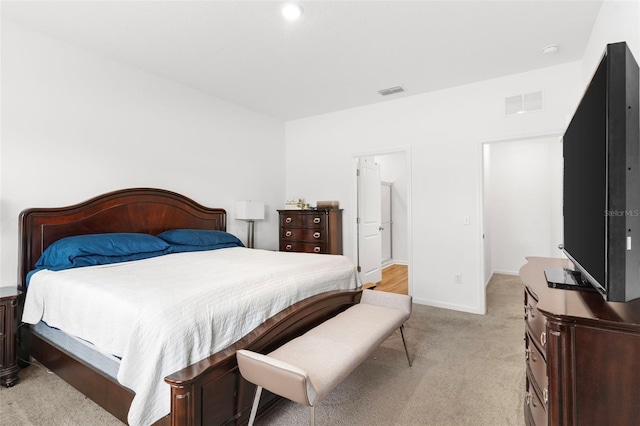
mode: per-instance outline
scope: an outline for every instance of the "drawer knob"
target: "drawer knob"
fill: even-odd
[[[285,247],[285,249],[289,251],[292,250],[292,246],[291,244],[287,244]]]
[[[315,247],[314,247],[313,251],[316,253],[320,253],[321,249],[321,248],[317,246]]]
[[[316,217],[313,219],[313,223],[315,224],[319,224],[321,221],[320,217]]]
[[[313,237],[317,239],[319,239],[321,235],[321,233],[319,232],[314,232]]]
[[[525,319],[529,318],[527,317],[529,316],[532,318],[536,317],[535,316],[535,312],[533,307],[529,304],[530,305],[525,305],[524,309],[525,311]]]
[[[290,231],[286,231],[285,235],[288,237],[290,237],[292,235],[292,231],[288,230]]]
[[[546,332],[542,332],[540,337],[540,341],[543,346],[546,346]]]
[[[287,223],[291,223],[292,219],[291,217],[286,217],[285,222]]]

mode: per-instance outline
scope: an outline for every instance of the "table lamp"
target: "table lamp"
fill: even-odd
[[[236,201],[235,206],[235,219],[247,221],[249,225],[248,227],[247,248],[254,248],[254,226],[255,220],[264,220],[264,203],[255,201]]]

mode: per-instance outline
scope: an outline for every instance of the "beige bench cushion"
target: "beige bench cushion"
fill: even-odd
[[[357,367],[387,338],[409,318],[410,312],[365,303],[361,303],[350,308],[283,346],[270,353],[268,357],[293,365],[307,374],[316,392],[308,392],[306,405],[314,405],[325,396]]]
[[[317,326],[303,335],[289,342],[267,355],[240,349],[237,353],[238,366],[245,379],[272,392],[296,402],[310,406],[314,406],[358,366],[386,339],[410,317],[412,305],[412,296],[369,290],[363,290],[360,303]],[[255,411],[259,398],[259,392],[254,407]]]
[[[310,405],[309,401],[317,401],[317,394],[306,372],[290,364],[277,360],[265,355],[246,350],[239,350],[237,353],[237,359],[239,368],[243,377],[250,382],[264,387],[270,391],[276,394],[298,403],[306,405]]]

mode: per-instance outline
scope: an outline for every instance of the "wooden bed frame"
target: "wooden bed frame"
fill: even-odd
[[[272,350],[358,302],[362,291],[332,291],[308,298],[289,307],[268,320],[233,345],[166,377],[165,381],[171,388],[171,413],[160,420],[155,425],[238,425],[247,423],[256,387],[242,379],[237,368],[235,352],[242,348],[264,353]],[[180,194],[160,189],[136,188],[111,192],[72,206],[59,208],[36,208],[23,211],[20,216],[19,288],[26,294],[26,274],[31,270],[42,253],[50,244],[64,237],[75,235],[116,232],[138,232],[156,235],[168,229],[189,228],[226,230],[226,213],[224,209],[207,208]],[[30,355],[126,424],[134,393],[98,370],[47,340],[32,332],[29,327],[19,327],[19,357],[26,361]],[[262,397],[261,412],[265,412],[279,400],[274,394]]]

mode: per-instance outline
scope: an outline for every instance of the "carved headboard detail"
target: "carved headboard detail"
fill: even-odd
[[[45,249],[54,242],[67,236],[102,233],[121,232],[135,232],[156,235],[166,230],[183,228],[200,229],[226,230],[226,213],[224,209],[216,208],[207,208],[180,194],[166,190],[150,188],[135,188],[119,190],[98,196],[82,203],[66,207],[52,208],[31,208],[23,211],[20,215],[19,287],[24,291],[26,274],[33,269],[36,262]]]

